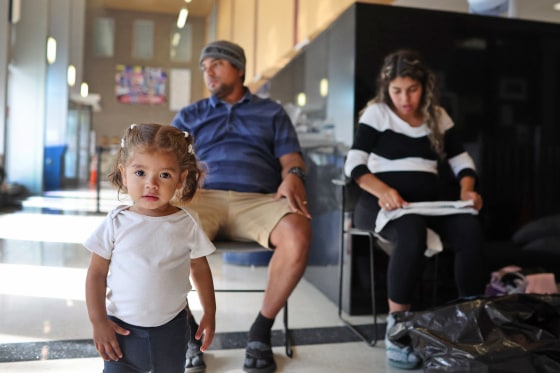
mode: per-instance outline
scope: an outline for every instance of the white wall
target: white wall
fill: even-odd
[[[47,27],[47,37],[53,37],[57,42],[57,52],[56,61],[52,64],[47,64],[45,107],[46,112],[45,121],[45,145],[64,145],[66,136],[65,135],[68,103],[67,68],[69,61],[69,49],[68,47],[71,33],[70,26],[70,16],[71,0],[49,0],[50,9]]]
[[[66,76],[68,63],[74,64],[78,71],[77,79],[78,85],[81,79],[83,59],[83,26],[85,7],[85,0],[51,0],[45,1],[21,0],[21,20],[11,27],[13,45],[9,51],[9,66],[7,80],[7,104],[9,108],[9,115],[6,121],[6,169],[9,181],[23,184],[31,192],[36,194],[43,192],[44,146],[64,144],[66,136],[66,123],[69,95]],[[46,59],[46,41],[49,36],[53,36],[57,41],[57,57],[54,64],[48,65]],[[0,48],[5,38],[0,35]],[[0,0],[2,5],[9,0]],[[6,86],[0,80],[0,87]]]
[[[80,94],[80,84],[83,80],[84,42],[85,44],[85,30],[84,26],[86,22],[86,0],[70,0],[70,29],[71,31],[69,39],[68,63],[75,65],[77,70],[76,75],[76,85],[73,87],[69,87],[69,93]]]
[[[5,127],[6,105],[6,91],[8,56],[9,28],[8,17],[2,16],[0,19],[0,165],[2,165],[2,161],[5,151]],[[0,14],[4,15],[8,14],[9,6],[9,0],[0,0]]]

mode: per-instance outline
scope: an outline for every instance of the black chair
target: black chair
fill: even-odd
[[[365,230],[354,227],[353,222],[353,212],[358,198],[361,192],[360,188],[352,179],[336,179],[332,180],[333,184],[339,186],[341,190],[342,211],[342,228],[339,263],[339,276],[338,315],[341,321],[371,347],[375,346],[379,339],[378,332],[377,311],[375,295],[375,281],[374,252],[379,249],[390,256],[391,252],[393,248],[391,243],[378,234],[373,230]],[[362,236],[368,239],[370,279],[371,296],[372,322],[373,330],[371,338],[359,329],[342,315],[343,284],[344,272],[344,267],[345,239],[347,235],[351,236],[348,242],[352,243],[353,236]],[[437,277],[434,279],[433,294],[433,304],[436,304],[437,296]],[[434,256],[435,277],[437,275],[438,261],[438,255]]]
[[[229,253],[233,252],[246,253],[268,251],[268,249],[263,247],[255,242],[227,241],[215,241],[214,244],[216,248],[216,253]],[[283,309],[283,328],[285,340],[284,346],[286,355],[291,358],[293,355],[291,333],[288,324],[288,301],[285,302]],[[247,293],[264,292],[266,289],[215,289],[215,292],[238,293]]]
[[[377,325],[377,314],[375,298],[374,253],[377,239],[373,230],[362,230],[353,227],[353,212],[359,192],[359,187],[352,181],[348,179],[343,180],[335,179],[332,182],[341,188],[342,202],[342,228],[339,263],[339,281],[338,304],[338,316],[341,321],[370,346],[375,346],[378,340]],[[368,238],[370,278],[371,298],[371,305],[373,320],[372,319],[373,331],[373,339],[369,339],[369,337],[348,320],[343,317],[342,310],[344,267],[345,235],[356,236],[364,236]]]

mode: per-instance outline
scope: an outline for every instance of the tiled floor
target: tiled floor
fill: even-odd
[[[84,300],[84,280],[90,254],[79,243],[103,217],[105,212],[117,203],[116,194],[104,190],[98,206],[92,190],[52,195],[48,198],[32,198],[25,202],[23,211],[0,215],[0,372],[37,372],[80,373],[101,372],[102,364],[91,342],[91,331]],[[386,366],[383,342],[372,348],[361,341],[340,322],[335,305],[304,278],[289,299],[289,322],[294,343],[294,356],[290,359],[284,353],[281,315],[276,319],[273,336],[274,350],[280,372],[395,372],[400,371]],[[241,372],[247,330],[258,312],[262,293],[217,293],[217,336],[206,358],[209,372]],[[228,286],[265,283],[266,267],[247,267],[225,264],[217,253],[210,258],[217,289],[227,282]],[[365,325],[371,320],[370,316],[352,317],[353,322]],[[195,313],[198,312],[196,294],[191,293],[190,301]]]

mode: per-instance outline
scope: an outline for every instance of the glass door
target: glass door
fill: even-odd
[[[90,150],[91,114],[91,106],[70,102],[68,110],[66,129],[66,141],[67,147],[64,158],[64,186],[74,188],[87,186],[89,178]]]

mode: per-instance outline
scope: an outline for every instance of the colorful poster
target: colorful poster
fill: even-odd
[[[166,89],[167,75],[162,68],[139,66],[117,65],[116,71],[116,92],[117,100],[122,103],[139,104],[162,104],[166,102]]]

